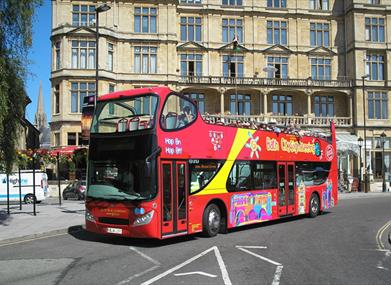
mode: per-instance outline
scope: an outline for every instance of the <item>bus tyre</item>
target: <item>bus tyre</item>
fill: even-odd
[[[25,194],[24,201],[26,204],[32,204],[34,201],[34,195],[32,194],[27,194],[26,196]]]
[[[221,214],[220,210],[218,206],[214,204],[209,204],[211,205],[208,205],[204,212],[203,219],[203,232],[205,236],[209,237],[213,237],[217,235],[220,230],[221,224]]]
[[[314,218],[319,214],[320,210],[320,205],[318,195],[317,196],[314,192],[311,196],[309,206],[309,216],[310,218]]]

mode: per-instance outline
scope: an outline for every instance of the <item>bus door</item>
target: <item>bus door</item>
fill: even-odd
[[[291,163],[278,163],[278,208],[279,216],[294,214],[295,210],[295,182],[294,163],[290,162]]]
[[[169,236],[181,233],[187,233],[187,187],[188,183],[186,162],[180,161],[161,161],[161,179],[162,191],[160,191],[161,195],[162,208],[161,209],[162,237]]]

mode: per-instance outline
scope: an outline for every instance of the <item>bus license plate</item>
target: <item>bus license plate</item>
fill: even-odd
[[[109,227],[108,229],[107,227],[107,232],[109,233],[118,234],[122,234],[122,229],[118,228],[113,228]]]

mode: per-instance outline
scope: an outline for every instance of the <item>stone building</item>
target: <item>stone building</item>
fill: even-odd
[[[385,144],[386,153],[383,157],[379,143],[380,134],[384,131],[387,137],[391,135],[389,110],[390,77],[387,72],[390,53],[387,47],[391,42],[391,0],[231,0],[95,1],[52,0],[52,118],[51,129],[53,146],[83,144],[81,137],[81,103],[84,96],[95,94],[95,56],[99,58],[99,95],[114,91],[154,85],[166,85],[174,90],[186,93],[197,102],[201,113],[253,116],[263,120],[273,119],[282,124],[294,122],[304,127],[327,128],[331,118],[335,121],[341,140],[357,148],[357,137],[364,137],[364,120],[366,125],[368,165],[376,179],[383,169],[388,172],[390,161],[388,137]],[[96,54],[96,7],[106,3],[110,10],[99,13],[99,55]],[[358,163],[354,164],[350,155],[342,156],[344,167],[349,173],[357,173]],[[363,77],[366,73],[370,75],[365,80],[365,98],[363,98]],[[364,108],[366,112],[365,120],[363,114]]]

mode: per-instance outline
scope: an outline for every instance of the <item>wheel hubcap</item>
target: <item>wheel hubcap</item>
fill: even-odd
[[[314,198],[312,201],[311,205],[311,209],[313,213],[316,213],[318,210],[318,201]]]
[[[218,230],[220,222],[220,218],[218,213],[214,210],[211,210],[209,214],[209,228],[213,231],[214,231]]]

